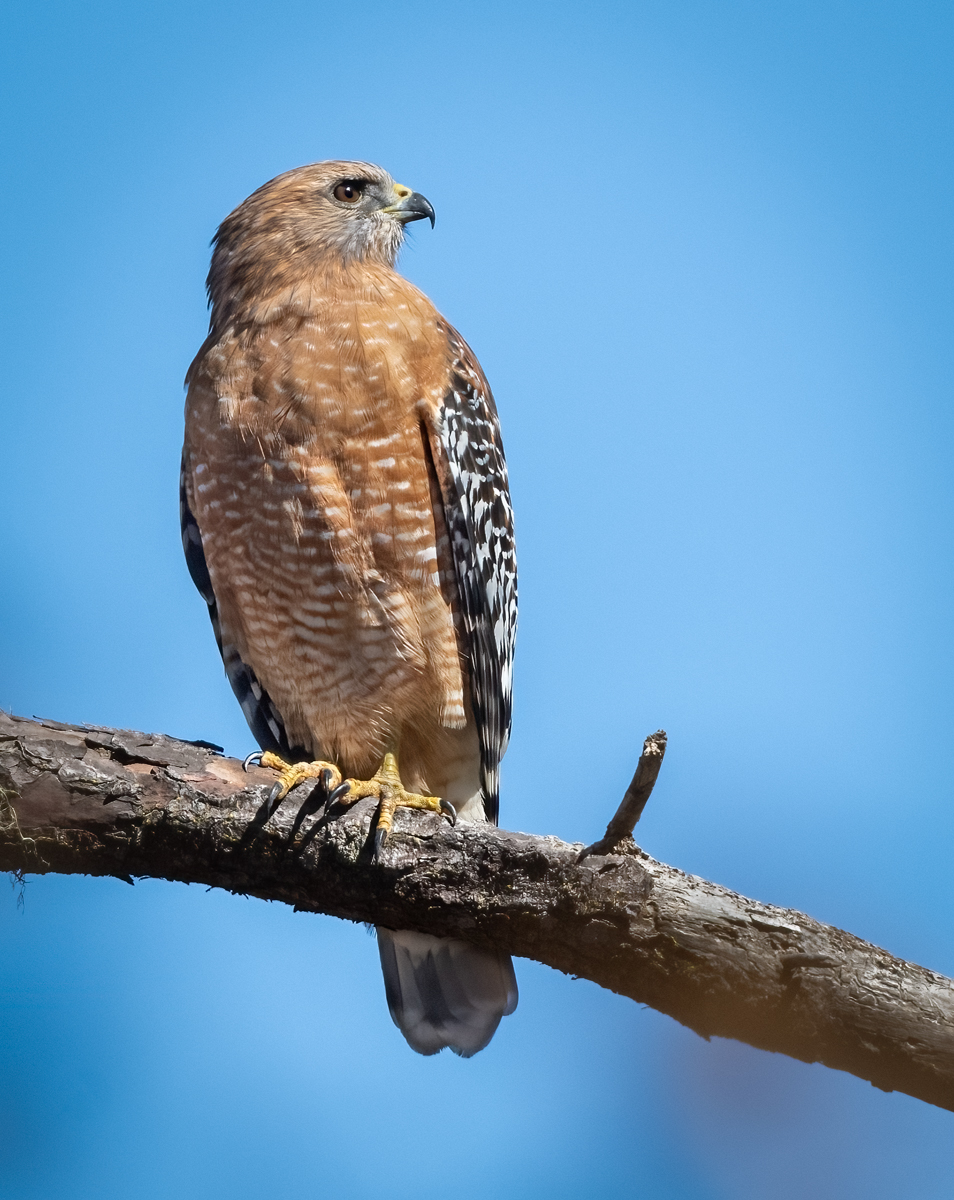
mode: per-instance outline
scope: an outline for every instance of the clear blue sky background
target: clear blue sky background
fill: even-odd
[[[651,854],[765,900],[795,906],[941,971],[954,975],[954,747],[952,743],[952,363],[954,14],[949,4],[868,0],[506,4],[274,2],[84,3],[8,0],[3,33],[3,426],[0,705],[18,712],[206,737],[244,754],[253,744],[221,672],[205,612],[180,559],[176,494],[184,370],[204,336],[208,241],[221,218],[262,181],[294,165],[331,156],[376,160],[435,203],[437,230],[415,227],[402,266],[474,344],[498,395],[517,506],[522,598],[514,739],[504,770],[503,824],[592,841],[629,780],[643,735],[665,726],[671,750],[638,834]],[[532,963],[518,963],[522,1002],[487,1051],[471,1061],[413,1056],[387,1018],[374,943],[361,928],[198,887],[50,877],[29,880],[23,913],[0,889],[0,1198],[182,1200],[650,1197],[654,1200],[947,1197],[954,1194],[954,1117],[840,1074],[691,1034],[650,1010]]]

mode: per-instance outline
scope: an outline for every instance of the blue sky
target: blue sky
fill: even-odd
[[[437,229],[415,227],[401,263],[475,347],[498,396],[517,512],[522,587],[515,727],[503,777],[502,823],[588,842],[598,835],[628,782],[644,735],[662,725],[671,735],[664,773],[637,832],[650,854],[764,900],[797,907],[935,969],[954,975],[951,374],[954,18],[948,5],[916,2],[536,4],[326,3],[57,4],[9,2],[0,65],[3,100],[3,427],[0,705],[12,711],[209,738],[242,755],[253,745],[220,669],[205,612],[180,559],[176,495],[184,371],[204,336],[208,241],[221,218],[266,178],[300,163],[337,156],[376,160],[435,204]],[[662,1016],[533,963],[517,963],[522,1002],[485,1053],[470,1061],[413,1056],[387,1018],[374,944],[362,928],[192,886],[46,877],[28,881],[23,912],[0,890],[0,1198],[288,1198],[651,1197],[656,1200],[948,1197],[954,1189],[954,1117],[843,1075],[689,1033]]]

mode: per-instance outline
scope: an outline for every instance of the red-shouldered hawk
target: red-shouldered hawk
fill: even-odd
[[[216,234],[209,278],[210,333],[189,370],[181,491],[183,541],[191,576],[207,603],[226,672],[267,764],[281,771],[271,797],[277,802],[302,778],[318,776],[330,803],[379,796],[376,854],[385,841],[396,804],[497,822],[498,767],[507,745],[511,719],[511,674],[516,616],[516,570],[507,474],[493,397],[473,352],[425,296],[393,269],[408,221],[435,217],[430,203],[373,164],[327,161],[287,172],[263,186],[226,218]],[[459,941],[378,929],[379,946],[390,1013],[413,1048],[428,1055],[448,1046],[465,1057],[484,1047],[518,1000],[511,959]]]

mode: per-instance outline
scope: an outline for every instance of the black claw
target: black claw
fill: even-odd
[[[277,804],[281,797],[283,784],[280,782],[276,782],[270,790],[268,797],[268,802],[270,809]]]
[[[249,754],[244,760],[243,765],[243,769],[247,772],[251,764],[260,765],[263,752],[261,750]]]
[[[388,836],[388,830],[380,827],[376,831],[374,841],[374,849],[373,858],[377,860],[381,851],[386,843]]]
[[[325,794],[331,793],[332,788],[333,772],[328,768],[324,768],[320,773],[319,780],[319,784]]]
[[[441,798],[440,803],[441,814],[448,818],[452,826],[456,826],[457,814],[455,807],[448,801]]]
[[[350,791],[350,784],[346,781],[344,781],[330,793],[326,802],[326,807],[331,808]]]

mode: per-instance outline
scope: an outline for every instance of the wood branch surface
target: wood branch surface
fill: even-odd
[[[375,804],[368,799],[329,815],[293,794],[266,820],[266,799],[275,775],[259,768],[245,775],[240,764],[199,744],[102,727],[31,721],[0,714],[0,869],[31,874],[51,872],[154,877],[202,883],[356,921],[471,939],[588,979],[667,1014],[706,1037],[717,1035],[852,1073],[885,1090],[897,1090],[954,1111],[954,982],[796,911],[760,903],[656,861],[627,841],[607,855],[581,856],[582,845],[461,822],[454,828],[433,814],[399,810],[381,862],[372,863],[369,832]]]

